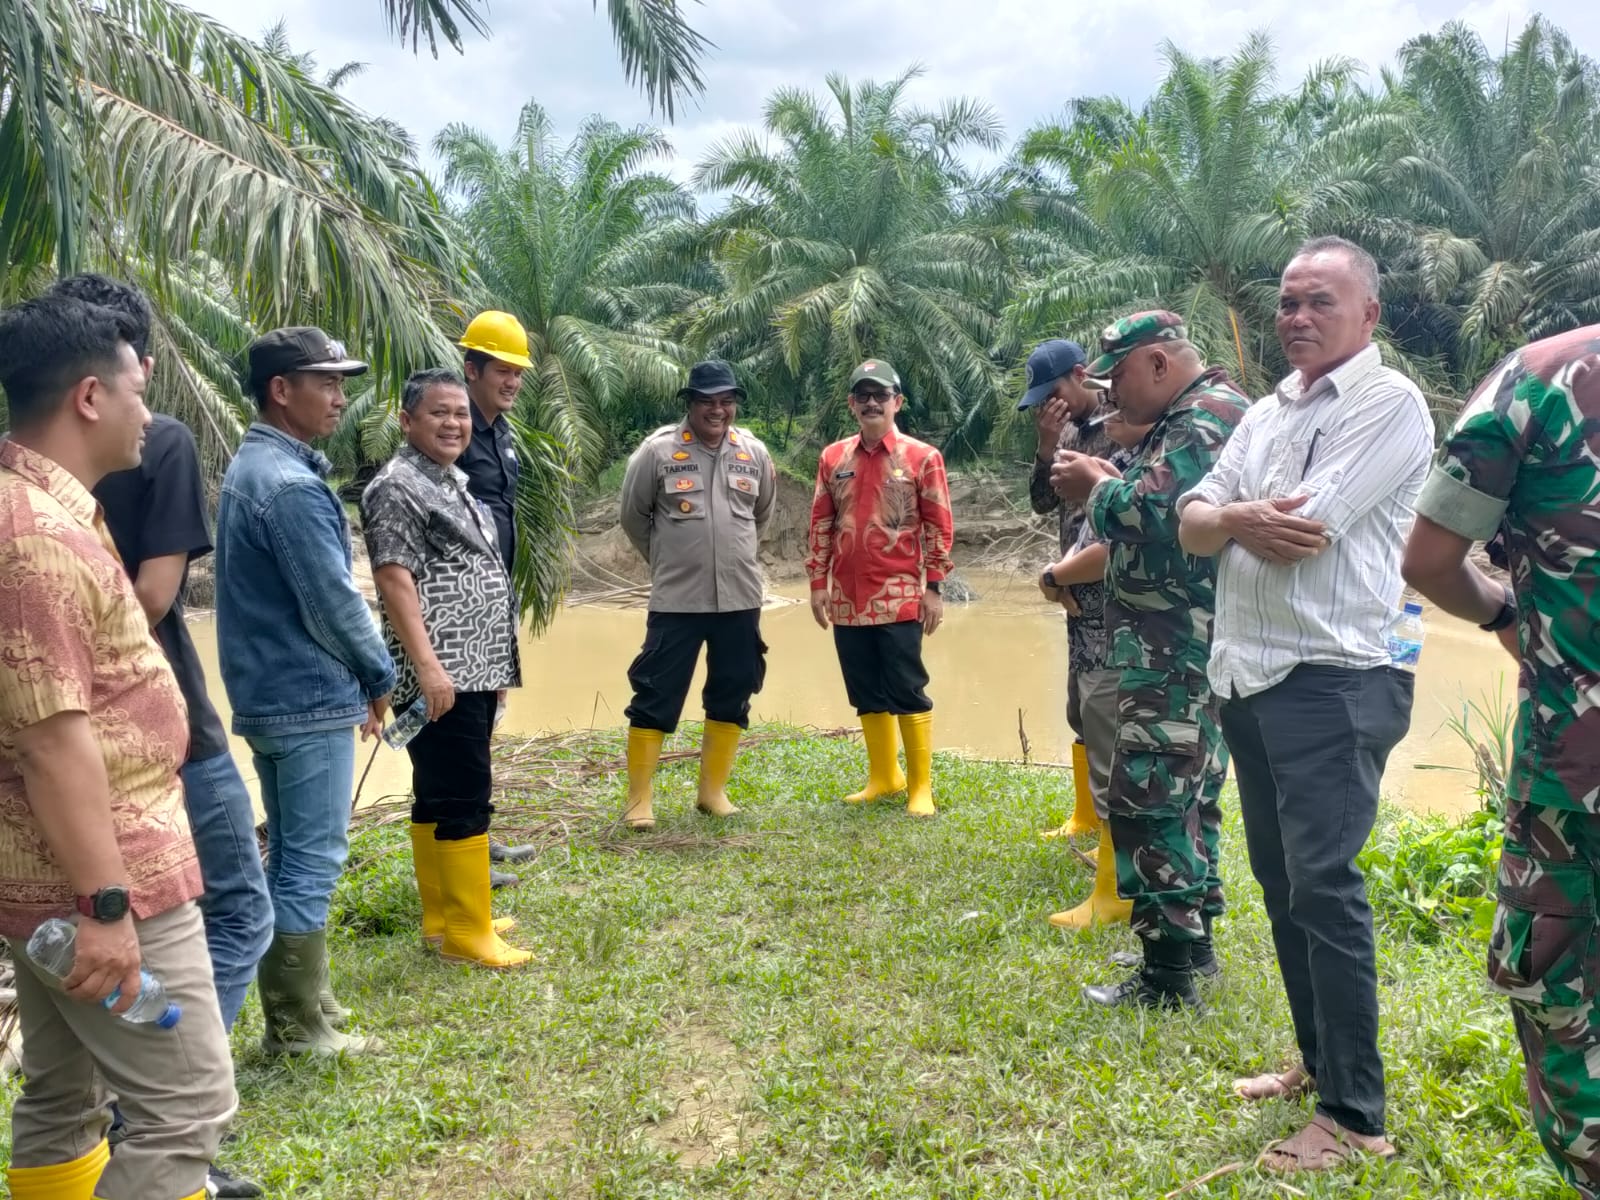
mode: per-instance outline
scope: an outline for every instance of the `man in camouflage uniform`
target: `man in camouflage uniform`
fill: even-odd
[[[1600,324],[1534,343],[1504,360],[1476,390],[1440,452],[1416,505],[1417,518],[1403,565],[1407,581],[1446,611],[1495,633],[1520,663],[1519,702],[1499,876],[1499,899],[1487,962],[1491,983],[1510,998],[1524,1057],[1534,1123],[1557,1170],[1588,1200],[1600,1198],[1600,969],[1596,906],[1600,877],[1600,655],[1593,614],[1600,587],[1600,483],[1595,429],[1600,426]],[[1473,541],[1492,538],[1499,531],[1509,547],[1512,588],[1485,577],[1466,557]]]
[[[1030,502],[1035,514],[1059,513],[1059,561],[1054,560],[1040,573],[1040,587],[1046,601],[1065,607],[1068,642],[1068,685],[1067,722],[1076,739],[1072,749],[1073,777],[1077,798],[1071,818],[1059,828],[1040,834],[1045,837],[1071,837],[1096,831],[1095,808],[1102,804],[1110,767],[1114,721],[1114,673],[1107,669],[1103,574],[1082,582],[1058,580],[1055,574],[1076,548],[1084,522],[1083,505],[1062,501],[1050,487],[1049,471],[1058,450],[1073,450],[1108,459],[1116,449],[1103,428],[1106,412],[1104,382],[1087,376],[1087,355],[1076,342],[1051,338],[1034,349],[1026,363],[1027,388],[1017,411],[1033,411],[1037,434],[1037,451],[1030,482]]]
[[[1249,404],[1221,368],[1207,369],[1177,314],[1154,310],[1124,318],[1105,329],[1091,374],[1110,379],[1113,402],[1133,424],[1154,423],[1137,459],[1122,476],[1105,461],[1067,451],[1051,471],[1052,486],[1062,498],[1085,503],[1089,527],[1109,545],[1107,615],[1111,664],[1120,670],[1116,748],[1108,797],[1119,894],[1133,902],[1131,926],[1142,941],[1144,960],[1139,972],[1119,985],[1085,988],[1085,998],[1103,1005],[1196,1006],[1194,953],[1223,904],[1215,848],[1201,826],[1201,810],[1209,783],[1220,785],[1221,733],[1207,677],[1215,579],[1214,564],[1185,555],[1178,546],[1176,501],[1206,475]],[[1208,943],[1202,969],[1213,970]]]

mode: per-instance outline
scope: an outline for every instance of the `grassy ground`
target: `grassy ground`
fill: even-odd
[[[1131,944],[1125,929],[1071,938],[1042,919],[1083,893],[1088,873],[1060,844],[1039,842],[1034,831],[1062,817],[1064,773],[940,758],[935,773],[942,818],[915,824],[889,803],[859,810],[832,801],[863,769],[856,742],[778,736],[745,752],[731,794],[746,814],[720,828],[693,813],[693,763],[663,767],[655,837],[608,834],[596,818],[619,807],[620,781],[598,773],[542,782],[529,809],[504,809],[507,830],[568,831],[496,906],[522,922],[511,939],[538,951],[538,969],[505,976],[444,965],[418,945],[403,822],[371,823],[356,835],[353,871],[340,892],[335,981],[363,1031],[381,1034],[391,1051],[385,1059],[275,1065],[258,1055],[259,1016],[252,1005],[236,1034],[242,1111],[227,1162],[267,1182],[273,1196],[360,1197],[1159,1197],[1298,1128],[1309,1109],[1281,1102],[1251,1107],[1229,1096],[1233,1076],[1284,1064],[1292,1047],[1266,926],[1235,827],[1227,841],[1233,909],[1218,935],[1226,970],[1206,1016],[1109,1014],[1081,1002],[1078,987],[1115,976],[1105,956]],[[1196,1197],[1555,1197],[1561,1194],[1524,1122],[1518,1059],[1505,1006],[1486,994],[1478,964],[1457,945],[1412,943],[1395,927],[1380,930],[1384,1048],[1390,1072],[1391,1133],[1403,1157],[1284,1187],[1252,1166],[1185,1194]]]

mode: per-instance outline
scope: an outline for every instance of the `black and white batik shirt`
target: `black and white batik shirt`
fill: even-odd
[[[373,570],[392,564],[406,568],[416,581],[422,617],[433,650],[458,692],[480,692],[520,685],[520,662],[516,633],[516,611],[511,584],[499,553],[496,526],[488,510],[468,492],[466,474],[454,467],[436,463],[406,443],[364,490],[361,505],[365,540]],[[385,613],[384,634],[399,675],[392,704],[398,711],[413,701],[420,691],[415,670]]]

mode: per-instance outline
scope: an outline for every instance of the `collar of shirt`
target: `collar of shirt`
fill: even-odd
[[[248,428],[247,437],[268,442],[298,458],[320,476],[326,478],[333,468],[330,460],[314,447],[264,422],[255,422]]]
[[[474,434],[483,433],[494,433],[503,423],[502,416],[498,413],[492,421],[485,417],[476,403],[469,401],[472,424]]]
[[[710,455],[720,456],[724,447],[740,445],[740,438],[736,427],[730,426],[722,441],[714,447],[706,445],[693,433],[686,417],[678,426],[674,435],[674,442],[694,447]]]
[[[72,474],[53,460],[7,437],[0,441],[0,466],[10,470],[47,493],[87,528],[96,529],[99,506],[88,489]]]
[[[854,435],[850,440],[849,453],[856,453],[873,454],[881,451],[892,454],[897,441],[897,427],[891,424],[890,428],[876,446],[869,449],[864,446],[860,434]]]
[[[1343,397],[1362,385],[1374,371],[1382,367],[1381,353],[1375,344],[1369,343],[1366,347],[1333,371],[1322,377],[1308,389],[1304,388],[1301,373],[1297,371],[1288,376],[1277,385],[1274,393],[1285,406],[1314,401],[1329,393]]]
[[[421,452],[408,442],[403,442],[398,452],[399,456],[428,478],[442,484],[453,484],[464,487],[467,482],[467,475],[454,465],[441,464]]]

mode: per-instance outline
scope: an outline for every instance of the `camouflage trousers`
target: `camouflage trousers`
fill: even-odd
[[[1588,1200],[1600,1200],[1600,925],[1595,902],[1600,885],[1600,816],[1513,801],[1508,804],[1505,843],[1499,869],[1499,900],[1487,959],[1491,985],[1509,997],[1525,1061],[1528,1093],[1535,1127],[1558,1172]]]
[[[1141,939],[1193,941],[1205,933],[1203,915],[1216,916],[1225,909],[1219,866],[1221,817],[1220,794],[1228,764],[1215,701],[1204,681],[1172,676],[1164,672],[1124,669],[1119,687],[1117,741],[1107,797],[1119,895],[1132,902],[1131,928]]]

